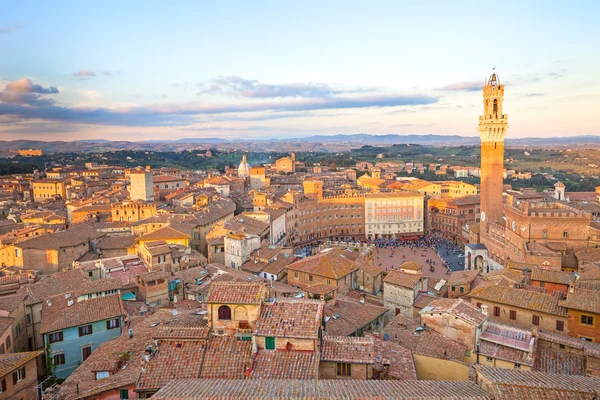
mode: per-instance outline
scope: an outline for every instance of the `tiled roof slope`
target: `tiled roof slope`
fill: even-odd
[[[276,350],[259,350],[255,357],[253,368],[249,375],[249,379],[301,379],[305,380],[312,379],[318,379],[319,371],[319,351],[298,351]]]
[[[470,297],[474,298],[531,310],[562,316],[567,316],[567,310],[559,305],[559,298],[549,294],[508,287],[496,286],[492,286],[480,289],[477,289],[469,294]]]
[[[415,381],[406,382],[393,380],[304,380],[211,380],[201,379],[199,380],[183,380],[171,382],[153,396],[153,400],[199,400],[209,398],[213,400],[256,399],[276,399],[281,400],[304,399],[359,399],[363,400],[402,399],[437,400],[447,399],[460,400],[487,400],[492,398],[483,389],[471,382]]]
[[[241,282],[213,282],[210,286],[208,294],[206,299],[206,303],[225,304],[260,304],[263,299],[261,294],[264,293],[265,286],[261,283]]]
[[[41,351],[26,352],[16,353],[0,354],[0,378],[3,377],[18,368],[22,366],[33,359],[41,355],[44,352],[40,350]]]
[[[278,299],[272,304],[264,304],[261,310],[261,314],[256,323],[254,334],[261,336],[314,339],[318,339],[323,316],[324,302],[319,300],[299,299],[283,299]]]
[[[227,336],[215,336],[210,338],[209,344],[205,352],[203,366],[200,372],[200,378],[219,379],[244,379],[246,371],[252,364],[251,358],[252,342],[239,340],[238,338]]]
[[[358,269],[359,267],[355,262],[343,256],[343,249],[336,248],[322,252],[316,255],[307,257],[301,260],[291,264],[287,268],[290,270],[299,271],[329,278],[337,279],[341,278]]]
[[[42,318],[40,330],[41,334],[57,331],[71,327],[79,326],[95,322],[119,317],[126,314],[119,294],[115,294],[93,298],[78,302],[71,297],[70,300],[75,302],[69,307],[61,301],[65,296],[58,296],[50,300],[51,305],[45,302],[42,309]]]

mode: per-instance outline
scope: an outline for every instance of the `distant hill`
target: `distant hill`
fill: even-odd
[[[173,151],[189,150],[204,145],[222,145],[229,149],[257,151],[289,151],[296,144],[301,147],[297,151],[304,151],[312,143],[321,145],[319,151],[347,149],[359,147],[363,145],[388,146],[395,144],[416,144],[434,146],[442,146],[479,145],[479,136],[467,137],[456,135],[442,135],[432,134],[422,135],[412,134],[402,135],[396,134],[376,135],[366,134],[357,134],[316,135],[307,137],[274,139],[238,139],[230,140],[219,138],[185,138],[173,140],[121,141],[112,141],[104,139],[93,139],[70,141],[50,141],[28,140],[0,141],[0,150],[13,150],[34,148],[41,149],[46,153],[67,152],[100,152],[124,150]],[[600,136],[594,135],[580,135],[582,136],[543,138],[510,138],[506,140],[506,146],[573,146],[600,145]]]

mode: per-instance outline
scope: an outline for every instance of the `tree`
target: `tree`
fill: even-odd
[[[43,389],[50,387],[56,383],[55,369],[56,367],[53,362],[51,344],[47,342],[45,349],[45,373],[46,377],[45,384]]]

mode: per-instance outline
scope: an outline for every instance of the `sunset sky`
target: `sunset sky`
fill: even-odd
[[[97,139],[123,140],[174,139],[187,137],[276,138],[344,133],[477,135],[477,120],[482,110],[481,86],[494,67],[506,89],[504,110],[509,116],[508,138],[568,136],[600,133],[597,108],[600,102],[600,2],[596,1],[362,1],[238,1],[5,1],[0,6],[0,140],[23,139],[60,140]]]

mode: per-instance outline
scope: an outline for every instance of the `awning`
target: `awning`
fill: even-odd
[[[125,301],[132,301],[136,300],[136,297],[134,293],[132,292],[127,292],[122,295],[122,300]]]

